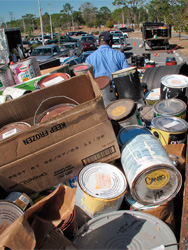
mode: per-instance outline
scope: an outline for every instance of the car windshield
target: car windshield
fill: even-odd
[[[93,37],[82,37],[81,40],[81,42],[93,42]]]
[[[39,47],[38,49],[34,49],[34,50],[31,55],[34,56],[47,56],[52,54],[51,48],[42,48],[40,49]]]

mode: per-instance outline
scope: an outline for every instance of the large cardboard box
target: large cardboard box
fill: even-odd
[[[0,105],[1,109],[0,123],[0,127],[13,122],[23,121],[29,123],[32,127],[24,131],[17,133],[0,141],[0,150],[1,154],[0,169],[0,182],[3,188],[8,192],[15,191],[19,191],[27,193],[37,192],[48,189],[54,185],[61,183],[76,176],[82,167],[93,162],[109,162],[119,158],[120,154],[118,143],[112,126],[105,109],[102,96],[97,84],[90,75],[77,76],[52,86],[41,89],[28,94]],[[75,100],[79,105],[55,117],[44,123],[34,124],[34,120],[37,121],[43,112],[55,105],[62,103],[75,103]]]

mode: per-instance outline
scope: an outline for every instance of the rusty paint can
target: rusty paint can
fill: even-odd
[[[151,126],[151,131],[154,135],[154,136],[158,138],[163,146],[170,144],[178,144],[185,143],[186,145],[187,137],[188,123],[183,119],[177,117],[167,116],[163,116],[159,117],[156,117],[152,119]]]
[[[15,123],[11,123],[4,126],[0,129],[0,141],[9,137],[15,135],[15,134],[28,129],[32,126],[31,125],[25,122],[13,122]]]
[[[94,79],[97,83],[100,89],[102,94],[105,107],[107,107],[112,101],[116,100],[116,94],[112,84],[111,78],[107,76],[99,76]]]
[[[119,138],[123,145],[121,149],[121,163],[129,184],[131,195],[137,202],[147,206],[156,205],[160,205],[172,199],[176,196],[180,189],[182,185],[182,176],[181,174],[174,165],[161,143],[152,133],[146,133],[144,129],[142,134],[142,129],[130,126],[120,131]]]
[[[179,99],[175,98],[171,98],[169,99],[164,99],[157,102],[153,105],[154,115],[157,116],[173,116],[178,117],[184,119],[186,119],[186,114],[187,106],[185,102]]]
[[[78,182],[76,192],[75,200],[75,204],[88,214],[91,218],[105,213],[118,210],[121,206],[123,199],[128,187],[126,179],[124,173],[117,167],[107,163],[94,163],[86,166],[81,170],[78,176]]]
[[[51,74],[44,77],[38,81],[35,82],[35,88],[41,89],[47,87],[60,83],[63,81],[67,80],[71,78],[69,74],[68,73],[64,73],[58,72],[60,73],[51,73]]]

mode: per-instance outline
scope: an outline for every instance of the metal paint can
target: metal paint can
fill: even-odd
[[[127,182],[124,173],[118,168],[113,165],[106,163],[94,163],[86,166],[81,170],[78,176],[78,182],[76,192],[75,200],[75,204],[83,210],[87,214],[91,217],[93,217],[109,212],[118,210],[121,206],[125,194],[127,190]]]
[[[138,116],[137,103],[130,99],[120,99],[110,103],[106,108],[107,113],[109,118],[118,122],[120,126],[120,128],[129,125],[142,125],[142,123]]]
[[[61,114],[77,106],[74,104],[68,103],[64,103],[62,104],[56,105],[44,111],[40,116],[37,123],[40,123],[45,122],[52,118],[56,117],[56,116]]]
[[[107,107],[111,102],[116,100],[116,94],[112,84],[111,78],[107,76],[99,76],[94,79],[97,83],[100,89],[102,94],[105,107]]]
[[[120,210],[120,211],[113,212],[102,215],[99,216],[90,220],[79,229],[77,236],[73,239],[73,243],[80,249],[128,249],[132,250],[139,249],[165,249],[163,248],[158,248],[161,246],[168,246],[168,250],[178,250],[177,241],[175,236],[173,232],[168,225],[166,225],[163,221],[152,215],[148,214],[138,211]]]
[[[154,89],[153,89],[149,91],[145,94],[145,99],[147,104],[149,105],[153,105],[158,101],[160,100],[160,88],[156,88]]]
[[[9,66],[11,71],[13,75],[14,81],[15,79],[16,84],[19,84],[29,80],[40,75],[40,68],[38,63],[36,57],[30,57],[26,59],[13,64]]]
[[[14,99],[18,98],[24,95],[33,92],[30,90],[28,90],[15,87],[6,87],[3,91],[3,95],[9,95],[13,98],[11,99]]]
[[[15,123],[11,123],[4,126],[0,129],[0,141],[9,137],[15,135],[15,134],[28,129],[32,126],[31,125],[27,123],[23,122],[13,122]]]
[[[33,205],[33,201],[31,199],[27,194],[19,192],[13,192],[9,193],[7,197],[6,196],[5,200],[13,203],[20,207],[23,211],[24,211]]]
[[[13,99],[10,95],[0,95],[0,104],[4,103]]]
[[[0,200],[0,231],[2,232],[10,225],[20,217],[24,214],[24,212],[20,207],[13,203],[8,201]]]
[[[77,64],[71,67],[70,67],[73,71],[76,76],[81,75],[87,74],[88,70],[90,72],[94,79],[94,73],[93,66],[92,64],[84,63],[80,63],[82,64]]]
[[[143,125],[148,128],[150,128],[151,122],[154,117],[154,115],[153,106],[151,105],[147,105],[140,107],[138,111],[139,111],[139,116],[141,120]]]
[[[188,123],[183,119],[177,117],[163,116],[159,117],[156,117],[152,119],[151,126],[151,131],[154,135],[154,136],[158,138],[163,146],[170,144],[180,144],[185,143],[186,145],[187,137]]]
[[[184,100],[185,98],[186,93],[186,89],[188,86],[188,77],[183,75],[177,74],[173,74],[169,75],[166,75],[161,78],[161,82],[160,91],[161,99],[177,98],[180,99]]]
[[[6,88],[4,87],[15,85],[15,82],[12,74],[8,64],[4,64],[6,65],[1,65],[0,68],[0,90]]]
[[[154,115],[157,116],[173,116],[178,117],[184,119],[186,119],[186,114],[187,106],[185,102],[179,99],[175,98],[171,98],[169,99],[164,99],[157,102],[153,105]]]
[[[151,133],[146,133],[145,131],[138,133],[137,129],[133,128],[131,126],[121,131],[122,136],[124,141],[124,144],[121,150],[121,163],[127,179],[129,186],[131,194],[134,200],[144,205],[160,205],[168,201],[173,199],[179,191],[181,187],[182,183],[182,178],[181,174],[173,164],[167,153],[162,145],[158,139]]]
[[[58,72],[60,73],[51,73],[51,74],[44,77],[38,81],[35,82],[35,88],[41,89],[47,87],[51,86],[55,84],[61,83],[63,81],[67,80],[71,78],[69,74],[65,73],[64,73]]]

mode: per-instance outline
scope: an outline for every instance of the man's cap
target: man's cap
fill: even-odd
[[[108,41],[112,40],[113,36],[110,32],[104,31],[106,32],[102,32],[99,36],[99,40],[102,41]]]

